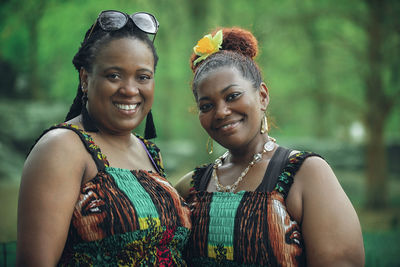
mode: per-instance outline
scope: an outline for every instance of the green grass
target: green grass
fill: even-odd
[[[16,254],[16,242],[14,241],[15,242],[1,243],[0,244],[0,266],[8,267],[12,267],[15,266],[16,260],[15,256]]]
[[[400,266],[400,259],[399,255],[400,249],[399,241],[400,237],[400,229],[389,231],[363,232],[366,260],[366,267],[391,267]]]
[[[18,196],[19,186],[18,182],[12,181],[2,181],[0,184],[0,212],[1,216],[0,223],[0,242],[7,242],[16,240],[17,225],[17,210]]]

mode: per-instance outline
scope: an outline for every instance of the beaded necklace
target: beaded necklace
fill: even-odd
[[[216,186],[216,190],[219,192],[234,192],[237,188],[239,184],[250,169],[254,165],[261,160],[264,153],[272,151],[275,147],[276,140],[272,137],[268,137],[268,141],[264,144],[262,152],[254,154],[253,159],[249,164],[242,172],[235,182],[233,184],[225,186],[221,184],[217,175],[217,171],[219,167],[221,167],[224,161],[230,153],[227,151],[221,156],[215,160],[215,162],[213,168],[212,176],[215,181]]]

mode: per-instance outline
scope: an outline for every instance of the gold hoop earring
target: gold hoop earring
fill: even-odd
[[[262,120],[261,123],[261,127],[260,131],[262,135],[263,134],[267,132],[268,132],[268,124],[266,116],[265,112]]]
[[[208,138],[206,145],[206,149],[207,153],[211,155],[213,152],[213,139],[209,137]]]

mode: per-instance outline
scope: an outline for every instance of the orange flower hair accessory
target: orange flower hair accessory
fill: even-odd
[[[220,50],[223,38],[222,30],[220,30],[212,37],[210,33],[206,35],[201,39],[199,40],[197,44],[193,49],[195,54],[199,56],[193,63],[194,66],[201,61],[205,59],[210,55]]]

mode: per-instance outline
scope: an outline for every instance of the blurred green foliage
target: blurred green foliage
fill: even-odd
[[[368,7],[373,0],[326,0],[322,1],[270,0],[204,0],[200,1],[192,0],[90,0],[86,1],[70,0],[65,1],[55,0],[3,0],[0,4],[0,137],[0,181],[19,181],[24,159],[30,147],[43,130],[53,124],[62,121],[76,93],[79,75],[72,65],[72,58],[77,51],[86,31],[95,20],[100,10],[115,9],[127,12],[146,11],[154,14],[160,22],[160,28],[155,44],[160,58],[156,73],[156,89],[153,113],[159,137],[154,142],[161,147],[166,168],[172,182],[197,165],[208,162],[224,152],[217,144],[214,155],[208,155],[205,146],[208,137],[198,122],[196,106],[190,87],[192,75],[189,65],[189,59],[194,45],[205,34],[219,26],[239,26],[251,30],[259,41],[259,55],[256,59],[261,69],[270,94],[268,113],[272,125],[271,135],[277,138],[279,144],[296,149],[312,150],[324,156],[338,174],[349,171],[357,174],[356,183],[349,178],[341,181],[351,200],[360,207],[366,197],[363,182],[366,164],[365,148],[368,140],[368,113],[377,98],[366,94],[367,78],[371,75],[370,48],[368,19],[372,13]],[[379,74],[382,79],[382,88],[378,88],[390,101],[391,107],[386,117],[382,117],[384,124],[383,139],[387,154],[390,182],[399,180],[400,140],[400,60],[400,21],[398,17],[400,10],[400,1],[385,0],[384,17],[377,20],[384,29],[381,37],[383,41],[379,51],[381,59]],[[391,206],[399,204],[400,193],[390,189]],[[388,235],[370,234],[368,240],[387,238]],[[142,134],[143,125],[136,130]]]
[[[274,1],[255,0],[250,2],[241,0],[231,1],[227,4],[222,0],[187,1],[183,0],[133,1],[122,0],[74,1],[41,0],[33,2],[28,1],[6,0],[1,3],[0,36],[0,61],[4,67],[1,80],[9,80],[8,84],[2,84],[0,92],[8,99],[0,103],[2,111],[12,106],[18,106],[19,99],[24,99],[27,106],[42,106],[43,116],[34,118],[27,108],[18,109],[19,119],[14,120],[11,112],[1,112],[0,120],[5,126],[11,121],[16,125],[3,128],[0,134],[4,154],[8,155],[15,147],[9,145],[9,136],[18,135],[21,130],[19,126],[35,129],[31,132],[24,131],[29,138],[24,141],[25,146],[37,137],[43,127],[55,123],[55,118],[62,119],[62,111],[53,107],[64,107],[64,115],[75,95],[78,82],[78,74],[71,64],[72,58],[77,51],[85,32],[95,20],[100,11],[106,9],[118,9],[130,13],[141,10],[153,13],[160,22],[160,29],[155,42],[160,58],[156,76],[156,95],[153,109],[159,137],[156,141],[170,157],[165,156],[166,167],[174,170],[180,166],[196,165],[211,160],[205,151],[206,135],[199,125],[195,103],[190,90],[191,72],[189,68],[189,58],[193,47],[202,36],[218,26],[239,26],[252,30],[259,41],[260,51],[257,59],[269,89],[271,99],[268,112],[276,127],[272,129],[272,134],[279,139],[289,139],[294,144],[301,144],[302,140],[326,140],[330,143],[362,145],[365,141],[364,112],[369,102],[364,93],[364,77],[366,69],[366,33],[363,25],[368,11],[364,1],[296,1],[292,0]],[[399,143],[400,129],[400,107],[397,102],[385,125],[385,139],[387,144]],[[396,35],[383,51],[385,58],[397,51],[394,45],[400,42]],[[32,44],[32,25],[36,25],[36,46]],[[30,78],[34,69],[37,74],[37,83]],[[394,92],[400,89],[387,86],[383,90]],[[36,48],[37,58],[32,60],[32,47]],[[319,143],[319,151],[329,144]],[[388,70],[384,77],[391,79]],[[358,132],[351,131],[358,124]],[[179,164],[185,158],[187,164]]]

